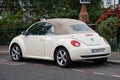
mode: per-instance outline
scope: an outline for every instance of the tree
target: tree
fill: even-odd
[[[18,11],[26,11],[26,10],[30,12],[31,15],[34,15],[34,17],[39,18],[50,18],[61,17],[74,18],[78,19],[78,17],[81,7],[80,9],[81,5],[79,2],[79,0],[4,0],[5,4],[6,4],[6,8],[10,11],[13,12],[13,9],[15,13]],[[91,0],[91,3],[87,5],[89,16],[90,14],[90,20],[93,22],[95,22],[100,15],[102,11],[101,6],[102,0]]]
[[[105,10],[104,10],[102,14],[98,20],[97,22],[99,23],[98,29],[101,36],[102,36],[108,40],[112,48],[112,50],[120,50],[120,35],[119,37],[120,29],[120,5],[119,5],[114,9],[109,8]]]
[[[99,17],[102,13],[103,9],[101,6],[102,6],[102,1],[104,0],[91,0],[91,3],[87,5],[88,11],[90,18],[90,19],[92,22],[96,22]]]
[[[1,35],[0,33],[1,39],[0,37],[0,42],[3,42],[3,40],[5,45],[6,43],[8,44],[13,37],[21,33],[17,32],[20,31],[24,29],[27,29],[25,28],[29,26],[28,25],[32,24],[32,23],[44,18],[71,18],[78,19],[78,17],[81,7],[80,9],[81,5],[79,2],[79,0],[3,0],[4,2],[4,8],[1,13],[2,19],[0,21],[0,29]],[[92,22],[96,22],[98,17],[99,15],[100,17],[101,9],[101,1],[103,0],[91,0],[91,4],[89,4],[87,5],[89,16],[90,14],[90,19]],[[9,35],[11,34],[12,36]],[[1,44],[3,44],[3,43],[0,43]]]

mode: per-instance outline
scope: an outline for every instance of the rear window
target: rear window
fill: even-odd
[[[73,31],[94,31],[92,29],[85,24],[74,24],[69,26],[71,27]]]

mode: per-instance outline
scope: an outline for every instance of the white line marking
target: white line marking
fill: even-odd
[[[111,75],[112,77],[116,77],[120,78],[120,75]]]
[[[120,61],[116,60],[108,60],[108,62],[114,62],[112,63],[116,62],[114,63],[120,63]]]
[[[10,51],[0,51],[0,53],[8,53]]]
[[[21,62],[15,62],[7,60],[1,59],[0,60],[0,64],[13,65],[11,66],[23,65],[27,63]]]
[[[85,72],[85,70],[84,70],[72,69],[72,70],[80,72]]]
[[[107,74],[99,72],[90,72],[93,74],[105,76],[107,76],[107,75]],[[79,72],[85,72],[86,70],[73,69],[71,70]],[[108,75],[108,76],[119,78],[120,78],[120,75]]]
[[[101,75],[105,75],[105,73],[97,72],[93,72],[94,74]]]

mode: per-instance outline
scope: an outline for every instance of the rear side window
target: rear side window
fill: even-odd
[[[45,25],[44,25],[46,29],[45,30],[45,35],[55,35],[54,26],[53,28],[52,24],[46,22]]]
[[[85,24],[74,24],[69,26],[71,27],[73,31],[94,31],[92,29]]]

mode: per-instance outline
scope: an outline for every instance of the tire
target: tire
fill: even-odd
[[[58,49],[55,54],[55,61],[57,62],[58,66],[63,67],[61,68],[65,68],[70,67],[71,63],[71,58],[70,60],[69,52],[67,51],[68,50],[63,47],[62,47]]]
[[[21,48],[16,44],[15,44],[11,47],[10,52],[10,53],[12,60],[18,62],[23,60]]]
[[[102,59],[97,59],[93,60],[94,62],[94,63],[98,64],[102,64],[106,62],[107,60],[107,58],[100,58]]]

